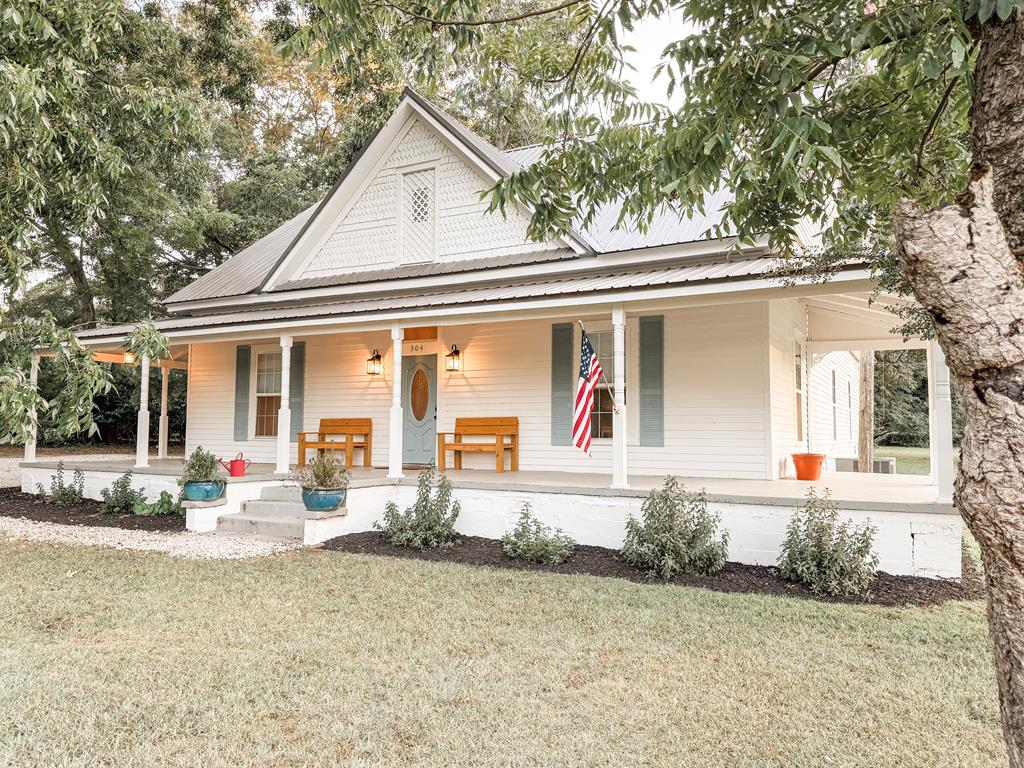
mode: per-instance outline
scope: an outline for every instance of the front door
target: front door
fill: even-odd
[[[403,444],[403,464],[412,465],[424,465],[434,461],[436,453],[436,400],[437,362],[435,354],[403,357],[402,364],[402,398],[404,425]]]

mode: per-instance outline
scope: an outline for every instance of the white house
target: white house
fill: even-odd
[[[466,454],[461,470],[449,470],[464,510],[459,526],[467,532],[498,537],[524,502],[584,543],[618,546],[627,514],[637,512],[644,493],[671,473],[692,487],[704,487],[732,533],[731,560],[773,564],[788,518],[810,484],[792,479],[792,452],[825,452],[829,468],[856,453],[859,355],[868,350],[911,346],[930,350],[934,474],[924,478],[827,472],[817,486],[830,488],[847,516],[875,521],[882,569],[898,573],[959,575],[961,522],[950,504],[952,468],[948,375],[937,346],[891,335],[894,319],[883,304],[896,298],[868,301],[875,287],[867,264],[849,264],[828,282],[782,282],[770,276],[775,264],[764,243],[737,250],[734,240],[709,237],[729,197],[725,190],[709,197],[706,216],[686,218],[664,209],[647,233],[613,228],[617,211],[609,206],[591,227],[540,243],[527,238],[528,210],[488,215],[480,192],[537,157],[539,147],[500,151],[410,90],[396,109],[324,199],[167,300],[167,316],[156,324],[173,342],[172,359],[151,362],[165,371],[188,370],[186,451],[201,445],[225,457],[241,452],[260,464],[243,480],[231,480],[223,507],[189,512],[190,527],[231,527],[261,514],[280,517],[282,475],[297,461],[299,431],[316,431],[321,419],[371,419],[373,445],[365,462],[359,449],[346,517],[305,527],[307,541],[368,527],[388,499],[403,500],[413,492],[414,466],[437,460],[437,432],[453,432],[457,418],[518,418],[518,469],[497,473],[494,453]],[[594,445],[590,456],[571,445],[570,425],[583,324],[610,380],[598,392],[593,420]],[[148,458],[148,411],[139,420],[138,480],[152,492],[172,487],[178,464],[166,458],[166,418],[162,419],[156,460]],[[80,334],[101,359],[120,362],[127,327],[107,327]],[[53,463],[37,462],[30,443],[22,467],[26,491],[53,471]],[[92,495],[128,467],[83,464]]]

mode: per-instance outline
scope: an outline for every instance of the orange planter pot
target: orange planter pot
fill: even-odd
[[[803,480],[814,481],[820,478],[822,465],[826,457],[824,454],[808,453],[793,453],[792,458],[795,466],[797,480]]]

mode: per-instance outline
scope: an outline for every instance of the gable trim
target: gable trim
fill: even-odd
[[[478,151],[445,125],[445,118],[436,108],[410,89],[406,89],[398,106],[381,128],[368,140],[349,164],[339,180],[277,261],[257,290],[258,294],[272,291],[304,268],[330,235],[329,226],[324,220],[332,206],[338,209],[332,216],[332,222],[338,222],[387,161],[393,149],[415,124],[415,118],[419,118],[453,150],[492,183],[506,176],[509,170],[498,167],[486,154]],[[552,242],[570,248],[578,254],[591,254],[595,249],[578,236],[552,238]],[[301,262],[296,263],[296,253],[303,245],[309,245]],[[347,195],[347,199],[336,201],[339,195]],[[315,245],[311,240],[313,234],[318,235]],[[372,159],[372,165],[360,167]],[[354,185],[350,192],[343,189]]]

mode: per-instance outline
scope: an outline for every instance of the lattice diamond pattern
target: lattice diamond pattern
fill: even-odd
[[[420,170],[403,174],[402,237],[402,258],[404,262],[415,262],[428,261],[434,259],[434,169]]]

